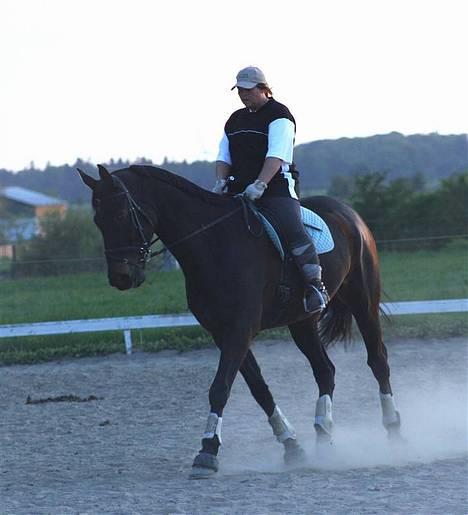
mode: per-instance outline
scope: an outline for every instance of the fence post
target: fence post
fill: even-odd
[[[131,332],[128,328],[127,330],[124,330],[124,337],[126,353],[127,355],[131,355],[132,353],[132,345]]]

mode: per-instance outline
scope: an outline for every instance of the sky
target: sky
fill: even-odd
[[[405,134],[468,134],[467,0],[237,0],[233,2],[209,0],[0,0],[0,168],[16,171],[26,167],[71,164],[78,158],[98,163],[120,158],[132,161],[144,157],[160,164],[164,158],[177,161],[215,160],[225,121],[232,112],[242,106],[235,91],[230,91],[240,68],[254,64],[263,70],[277,100],[288,105],[297,121],[296,144],[343,137],[363,137],[395,131]]]

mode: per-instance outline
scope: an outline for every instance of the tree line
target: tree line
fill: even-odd
[[[428,241],[433,240],[433,245],[437,246],[439,237],[468,235],[468,172],[456,174],[442,180],[437,188],[429,189],[425,188],[425,181],[421,174],[416,174],[412,177],[389,180],[386,173],[374,173],[360,174],[351,178],[347,177],[336,177],[329,188],[329,195],[346,199],[364,219],[377,240],[389,240],[423,238]]]
[[[302,192],[309,193],[328,190],[335,177],[352,177],[358,174],[369,173],[377,170],[385,173],[387,178],[392,180],[401,177],[407,177],[421,173],[429,187],[434,187],[442,180],[454,173],[468,171],[468,140],[466,134],[456,135],[444,135],[434,134],[405,136],[395,132],[390,134],[359,138],[343,138],[335,140],[321,140],[295,146],[295,161],[300,174]],[[56,197],[71,203],[89,203],[90,191],[83,185],[76,171],[77,166],[87,173],[96,176],[96,168],[94,164],[78,159],[75,163],[58,166],[49,165],[43,170],[36,169],[33,163],[28,169],[16,173],[0,168],[0,187],[11,186],[21,186]],[[178,174],[205,188],[211,188],[214,181],[214,163],[208,161],[178,162],[165,160],[157,165]],[[154,164],[150,159],[142,158],[132,162],[119,159],[105,164],[112,170],[129,166],[131,164]]]

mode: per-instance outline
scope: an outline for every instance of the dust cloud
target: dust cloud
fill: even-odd
[[[289,398],[283,393],[282,406],[289,404],[287,414],[297,431],[299,440],[307,455],[307,462],[299,467],[315,470],[343,470],[389,466],[395,467],[465,457],[468,452],[468,409],[467,378],[463,363],[452,363],[452,367],[433,366],[437,361],[437,355],[433,356],[430,366],[420,366],[419,362],[399,364],[398,353],[393,358],[393,370],[397,385],[394,389],[397,407],[401,416],[401,441],[390,441],[381,422],[381,414],[377,387],[371,374],[359,365],[359,359],[366,361],[364,351],[358,348],[348,352],[337,350],[332,360],[339,363],[343,359],[356,359],[358,383],[364,380],[359,397],[353,394],[353,385],[348,385],[336,390],[334,409],[335,426],[332,446],[317,447],[313,427],[313,408],[303,411],[294,398],[294,388]],[[283,472],[288,469],[283,463],[281,446],[275,442],[270,429],[259,411],[256,416],[262,420],[250,420],[250,432],[244,429],[232,435],[236,440],[227,450],[227,456],[223,457],[224,473],[235,474],[243,471],[267,473]],[[440,345],[433,353],[441,353],[442,364],[451,358]],[[241,410],[248,404],[251,412],[250,399],[245,395]]]

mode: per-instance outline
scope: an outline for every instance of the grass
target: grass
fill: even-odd
[[[428,250],[401,252],[390,252],[382,253],[380,257],[381,263],[383,289],[386,297],[383,301],[412,300],[432,300],[454,298],[468,298],[468,245],[466,241],[459,241],[439,250]]]
[[[413,338],[430,339],[444,339],[452,337],[464,336],[468,334],[468,313],[446,313],[444,314],[414,315],[404,315],[393,318],[389,321],[383,321],[383,328],[386,341],[397,339],[409,339]]]
[[[0,324],[29,323],[43,321],[79,319],[187,312],[183,274],[177,271],[169,272],[150,272],[144,285],[136,290],[120,292],[109,287],[105,274],[84,273],[82,274],[0,281]],[[381,254],[381,262],[383,285],[386,295],[383,301],[412,300],[423,300],[468,297],[468,268],[466,243],[458,243],[440,250],[427,250],[415,252],[389,252]],[[86,356],[122,352],[124,347],[122,331],[65,335],[2,339],[0,347],[0,364],[29,363],[73,356]],[[408,315],[394,318],[391,325],[385,324],[385,338],[428,337],[443,337],[467,334],[468,322],[466,314],[435,314],[431,315]],[[156,351],[169,348],[183,350],[199,348],[211,344],[211,337],[201,327],[188,327],[153,330],[133,331],[134,347],[147,351]],[[284,338],[289,336],[284,329],[263,332],[263,338]]]
[[[149,274],[143,286],[137,289],[121,292],[109,287],[106,275],[102,273],[85,273],[73,275],[64,275],[53,277],[37,277],[14,280],[7,280],[0,282],[1,291],[0,306],[0,324],[8,324],[45,321],[111,317],[154,314],[166,314],[187,311],[183,273],[176,271],[158,273],[154,272]]]

